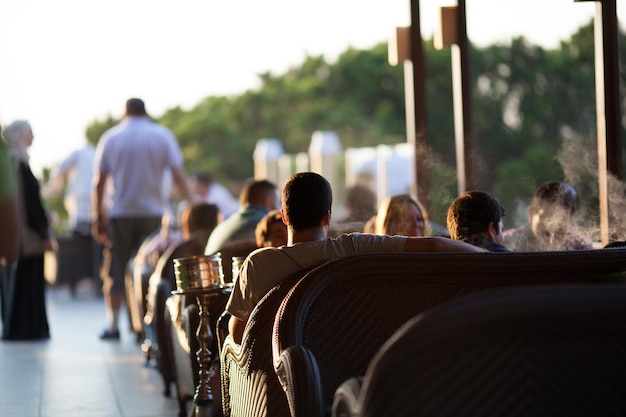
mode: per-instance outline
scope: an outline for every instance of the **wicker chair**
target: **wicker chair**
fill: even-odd
[[[414,318],[396,332],[377,354],[369,366],[360,390],[354,380],[340,386],[335,395],[332,416],[337,417],[482,416],[486,417],[551,416],[625,416],[626,409],[626,285],[599,285],[563,284],[562,285],[498,290],[457,299]]]
[[[416,315],[445,302],[465,294],[502,287],[565,283],[600,283],[606,275],[613,279],[622,279],[626,265],[626,251],[617,249],[570,252],[517,253],[409,253],[362,255],[331,261],[313,270],[300,281],[284,300],[276,315],[273,332],[273,355],[274,367],[288,399],[291,415],[295,417],[312,416],[318,417],[330,412],[334,392],[341,383],[353,376],[364,375],[367,366],[381,346],[400,326]]]
[[[289,410],[286,397],[280,386],[272,365],[271,340],[272,326],[277,309],[286,294],[300,278],[312,268],[305,268],[282,281],[263,297],[256,306],[246,324],[241,344],[237,344],[230,336],[226,335],[218,338],[224,340],[220,351],[222,399],[222,409],[225,417],[289,417]],[[225,324],[229,316],[224,316],[220,321]],[[217,332],[223,331],[225,325],[220,325]]]
[[[144,342],[144,349],[149,349],[149,354],[155,354],[158,368],[164,382],[164,395],[169,396],[171,391],[170,387],[174,380],[170,341],[166,334],[164,316],[166,301],[172,290],[176,288],[173,263],[173,259],[201,254],[203,249],[203,242],[197,239],[187,239],[171,246],[161,255],[151,276],[146,296],[147,304],[146,313],[143,318],[147,330]]]

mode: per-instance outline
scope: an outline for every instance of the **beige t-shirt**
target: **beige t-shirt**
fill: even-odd
[[[333,259],[360,254],[390,252],[403,252],[407,238],[403,236],[393,236],[352,233],[329,239],[299,243],[292,246],[270,247],[259,249],[251,253],[244,262],[226,307],[226,311],[243,321],[247,321],[254,307],[263,296],[282,280],[301,269],[320,264]]]

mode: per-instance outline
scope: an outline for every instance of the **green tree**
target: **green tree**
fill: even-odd
[[[597,179],[592,175],[596,168],[593,22],[589,22],[552,51],[533,45],[521,37],[513,39],[510,44],[496,44],[481,48],[471,46],[471,74],[474,135],[480,163],[477,175],[479,188],[497,195],[510,214],[525,211],[516,209],[526,205],[539,184],[547,180],[566,180],[589,196],[597,196]],[[334,62],[329,62],[322,56],[307,56],[300,65],[290,68],[282,74],[259,73],[260,86],[232,96],[207,97],[188,111],[175,106],[157,119],[171,128],[181,143],[188,171],[206,170],[223,182],[241,181],[253,175],[252,153],[258,139],[271,137],[280,139],[287,153],[303,152],[308,149],[312,132],[319,130],[335,130],[345,148],[400,143],[406,140],[404,79],[403,68],[387,65],[387,43],[381,43],[367,50],[348,49]],[[444,223],[447,206],[456,196],[455,153],[450,50],[436,51],[431,40],[425,40],[428,143],[434,156],[430,162],[432,189],[430,215],[436,222]],[[95,121],[88,129],[99,133],[114,120],[110,117],[102,122]],[[522,222],[526,219],[524,214],[507,219],[509,224]],[[620,44],[621,57],[626,57],[623,33]],[[579,150],[572,156],[571,148]]]

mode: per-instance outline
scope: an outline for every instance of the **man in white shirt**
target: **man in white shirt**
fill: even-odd
[[[99,242],[105,244],[103,268],[103,290],[109,326],[99,337],[105,340],[118,340],[120,336],[118,328],[119,311],[125,299],[125,274],[129,259],[148,235],[159,228],[166,209],[162,196],[164,173],[169,171],[183,198],[189,198],[189,192],[184,171],[182,153],[174,136],[169,129],[156,123],[148,117],[143,100],[136,98],[127,99],[125,117],[123,121],[105,132],[99,141],[96,151],[94,178],[95,189],[93,203],[94,221],[91,232]],[[112,205],[108,210],[104,202],[105,187],[110,177],[113,183]]]
[[[192,178],[192,191],[202,200],[216,205],[222,214],[224,219],[229,218],[239,207],[239,203],[227,188],[221,184],[217,182],[207,174],[203,172],[196,172]]]
[[[57,194],[61,190],[64,183],[66,182],[66,188],[64,198],[64,206],[68,214],[68,225],[75,232],[81,235],[89,235],[91,227],[91,209],[93,185],[93,177],[95,153],[95,146],[88,141],[84,146],[72,152],[62,161],[45,190],[46,195]]]
[[[327,180],[320,175],[312,172],[305,172],[292,175],[283,188],[282,197],[282,216],[288,230],[288,244],[279,248],[269,247],[256,250],[247,257],[242,266],[226,308],[227,312],[231,314],[229,325],[230,336],[239,344],[245,324],[257,302],[273,287],[283,279],[299,270],[336,258],[366,253],[387,252],[427,252],[436,251],[459,252],[483,252],[484,250],[470,244],[439,237],[424,237],[412,238],[400,236],[375,235],[356,233],[342,235],[336,238],[328,238],[328,228],[331,220],[332,190]]]

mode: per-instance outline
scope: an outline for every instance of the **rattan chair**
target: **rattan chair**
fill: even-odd
[[[626,285],[564,285],[497,290],[461,298],[431,310],[411,320],[393,335],[380,350],[370,364],[360,389],[358,381],[350,380],[340,386],[336,393],[332,413],[333,417],[416,416],[442,417],[453,416],[513,417],[558,416],[626,416]]]
[[[271,343],[272,327],[277,309],[286,294],[300,278],[312,268],[306,268],[285,279],[266,294],[255,307],[245,326],[241,344],[237,344],[229,335],[222,336],[223,342],[220,353],[220,366],[222,394],[222,409],[225,417],[289,417],[289,410],[286,397],[277,379],[272,363]],[[220,321],[225,322],[229,316],[224,316]],[[218,326],[218,333],[221,329],[225,326]]]
[[[295,417],[313,416],[318,417],[330,413],[334,392],[341,383],[350,377],[364,374],[368,364],[385,341],[406,321],[418,314],[443,303],[466,294],[503,287],[566,283],[595,283],[622,279],[626,265],[626,251],[617,249],[571,252],[513,253],[407,253],[362,255],[331,261],[315,269],[301,279],[283,302],[276,316],[273,333],[273,354],[274,366],[288,399],[291,415]]]

